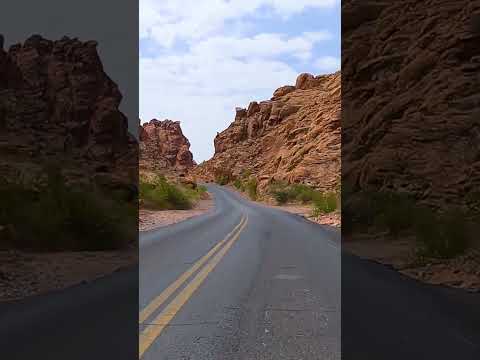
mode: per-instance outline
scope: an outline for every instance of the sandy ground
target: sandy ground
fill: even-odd
[[[127,250],[117,251],[75,252],[41,253],[35,253],[7,250],[9,251],[0,251],[0,301],[14,300],[61,289],[84,282],[88,282],[127,266],[138,263],[138,251],[136,246]]]
[[[371,260],[392,267],[405,275],[428,284],[441,285],[463,289],[474,292],[480,291],[480,250],[476,248],[471,249],[463,255],[453,259],[445,259],[419,258],[415,252],[415,239],[412,237],[406,237],[395,240],[390,239],[384,234],[379,234],[376,236],[368,235],[352,240],[347,238],[342,240],[342,248],[362,258]]]
[[[206,213],[213,209],[214,203],[213,199],[205,199],[198,202],[193,209],[187,210],[165,210],[159,211],[140,209],[139,214],[139,231],[145,231],[164,226],[180,222],[192,217],[201,215]]]

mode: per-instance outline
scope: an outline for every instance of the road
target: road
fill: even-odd
[[[216,201],[216,209],[208,214],[140,235],[140,269],[127,269],[92,283],[18,302],[0,304],[0,348],[3,359],[136,359],[140,355],[141,359],[238,360],[298,360],[341,359],[347,360],[406,359],[480,359],[480,295],[421,284],[383,266],[342,253],[339,248],[340,235],[337,230],[311,223],[300,217],[253,203],[226,189],[213,185],[208,186]]]
[[[339,234],[309,222],[300,217],[253,204],[234,193],[210,184],[209,189],[215,196],[216,208],[213,213],[163,229],[143,234],[140,239],[140,309],[143,310],[153,302],[155,310],[146,316],[140,316],[140,355],[146,359],[340,359],[340,306],[341,298]],[[196,279],[193,274],[166,299],[155,300],[164,291],[221,241],[225,239],[218,249],[219,253],[233,236],[233,242],[204,278]],[[228,236],[239,223],[238,231]],[[188,290],[188,286],[197,287],[192,291]],[[215,261],[213,253],[210,261]]]
[[[276,360],[287,359],[295,360],[340,359],[340,348],[344,360],[480,359],[480,294],[470,294],[463,291],[425,285],[401,275],[386,267],[339,251],[340,232],[310,222],[300,217],[253,203],[226,189],[211,185],[208,190],[216,196],[216,212],[174,226],[142,235],[140,241],[140,354],[142,359]],[[218,260],[209,251],[225,238],[240,223],[233,243]],[[208,266],[205,254],[214,264],[200,276],[193,275]],[[241,224],[242,215],[248,219],[245,225]],[[170,295],[164,292],[173,284]]]

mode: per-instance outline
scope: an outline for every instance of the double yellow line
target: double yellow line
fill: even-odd
[[[183,306],[190,298],[235,242],[246,225],[248,221],[248,217],[243,216],[239,224],[222,240],[188,270],[170,285],[159,295],[150,302],[139,314],[139,323],[142,324],[176,291],[196,272],[201,269],[195,276],[171,302],[153,320],[140,334],[139,339],[139,358],[141,358],[146,351]]]

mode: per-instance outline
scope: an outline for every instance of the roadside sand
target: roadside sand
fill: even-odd
[[[157,211],[144,209],[140,209],[139,214],[139,231],[145,231],[164,226],[177,223],[193,217],[208,213],[214,206],[214,201],[210,199],[199,200],[192,210],[167,210]]]
[[[33,253],[14,250],[0,251],[0,301],[15,300],[31,296],[50,292],[85,282],[89,282],[120,269],[138,263],[138,252],[136,246],[127,250],[117,251],[73,252],[41,253]]]
[[[353,240],[343,237],[342,244],[343,249],[361,258],[371,260],[389,266],[405,275],[425,283],[436,285],[442,285],[456,288],[460,288],[469,291],[476,292],[480,291],[480,250],[477,248],[470,249],[464,255],[451,259],[419,258],[415,252],[415,240],[412,236],[408,236],[395,240],[388,238],[386,234],[379,234],[376,236],[365,234],[366,236]]]

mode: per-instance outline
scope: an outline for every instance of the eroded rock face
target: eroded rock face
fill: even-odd
[[[322,190],[333,190],[340,180],[340,72],[331,75],[317,76],[302,74],[298,77],[296,86],[283,86],[275,91],[271,100],[259,102],[251,102],[247,109],[237,108],[234,122],[214,139],[215,151],[213,158],[200,165],[195,171],[198,176],[212,180],[217,172],[224,170],[231,170],[233,176],[239,176],[244,171],[250,171],[260,182],[260,189],[265,188],[272,180],[284,180],[294,183],[308,184]]]
[[[172,171],[180,173],[185,173],[195,165],[192,154],[189,149],[190,145],[189,141],[183,134],[180,126],[180,122],[168,120],[161,121],[154,119],[140,126],[139,132],[140,136],[140,170],[149,170]]]
[[[105,73],[96,49],[97,43],[93,41],[84,42],[66,37],[56,41],[47,40],[37,34],[27,39],[24,43],[11,46],[7,52],[0,47],[0,151],[3,155],[0,160],[3,169],[11,169],[24,161],[34,164],[59,161],[59,157],[68,160],[60,164],[66,168],[69,162],[73,164],[70,170],[73,177],[95,177],[100,174],[116,174],[119,179],[135,181],[135,171],[137,163],[137,141],[128,133],[127,118],[118,108],[122,97],[117,86]],[[13,155],[17,159],[16,164],[10,160]]]
[[[435,207],[441,207],[463,203],[469,194],[480,189],[480,97],[478,91],[478,76],[480,69],[480,4],[476,1],[463,1],[447,0],[370,2],[351,0],[343,2],[342,12],[346,21],[342,23],[343,120],[342,179],[355,189],[385,189],[404,192]]]

